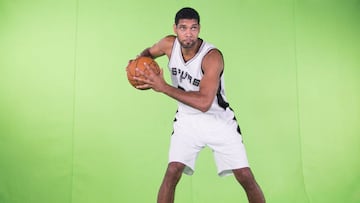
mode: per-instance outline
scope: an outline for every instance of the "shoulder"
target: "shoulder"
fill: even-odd
[[[208,58],[217,57],[223,58],[222,52],[215,46],[212,44],[205,41],[201,39],[200,38],[205,45],[204,44],[206,52],[206,53],[204,57],[204,58]]]
[[[223,55],[219,49],[215,48],[214,48],[210,50],[209,50],[205,56],[204,55],[203,62],[214,62],[223,63]]]
[[[219,49],[215,48],[211,48],[213,49],[209,50],[205,56],[205,58],[208,57],[221,57],[221,58],[223,57],[222,53]]]
[[[175,41],[176,37],[175,35],[168,35],[163,38],[163,39],[169,42],[173,43]]]
[[[214,71],[220,73],[223,71],[224,67],[224,63],[223,56],[220,50],[216,48],[209,50],[208,52],[204,57],[202,61],[202,68],[204,72],[210,71]]]

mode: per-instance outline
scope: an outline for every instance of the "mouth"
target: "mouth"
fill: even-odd
[[[189,48],[193,47],[193,44],[191,43],[182,43],[182,47],[185,48]]]
[[[183,44],[186,45],[190,46],[194,44],[194,40],[190,39],[185,39],[184,41],[183,39]]]

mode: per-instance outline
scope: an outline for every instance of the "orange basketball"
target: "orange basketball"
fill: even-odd
[[[135,87],[139,85],[142,85],[143,83],[139,81],[133,79],[134,76],[137,77],[143,78],[143,76],[140,76],[140,74],[134,70],[137,68],[145,73],[145,75],[149,74],[149,72],[144,64],[144,63],[148,64],[153,71],[157,74],[161,73],[160,72],[160,69],[156,61],[153,59],[149,57],[146,57],[142,56],[137,58],[136,59],[131,61],[126,68],[127,72],[127,77],[130,84]]]

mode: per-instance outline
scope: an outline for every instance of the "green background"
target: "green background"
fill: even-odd
[[[252,169],[269,203],[359,203],[360,197],[360,0],[327,1],[323,0],[231,0],[227,1],[175,0],[142,1],[92,0],[31,0],[0,0],[0,203],[7,203],[123,203],[154,202],[167,164],[167,152],[176,105],[174,100],[152,91],[138,91],[128,84],[124,68],[129,60],[167,34],[171,34],[174,15],[182,6],[193,6],[200,12],[202,26],[200,37],[216,45],[224,53],[227,96],[239,120]],[[176,202],[197,203],[246,202],[245,194],[233,177],[218,178],[210,149],[206,149],[200,154],[194,176],[184,176],[177,188]],[[167,60],[164,56],[156,61],[166,70]]]

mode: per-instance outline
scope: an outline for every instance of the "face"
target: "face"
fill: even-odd
[[[195,46],[197,41],[200,30],[200,26],[197,21],[198,20],[192,19],[180,19],[178,23],[178,25],[174,25],[174,31],[176,34],[183,49],[184,48],[191,48]]]

